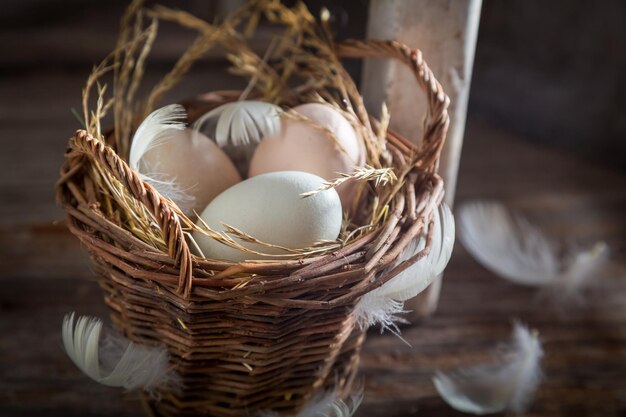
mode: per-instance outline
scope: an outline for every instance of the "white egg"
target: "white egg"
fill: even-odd
[[[177,196],[167,196],[175,201],[188,216],[192,217],[194,212],[200,213],[217,195],[234,184],[240,182],[241,178],[234,165],[227,156],[212,140],[200,133],[194,134],[191,129],[177,130],[172,129],[168,133],[167,140],[162,141],[160,145],[146,152],[140,162],[140,172],[144,173],[159,180],[172,182],[175,189],[179,191]]]
[[[308,172],[329,180],[339,177],[339,173],[352,173],[355,168],[364,166],[365,160],[364,146],[360,137],[348,120],[336,109],[330,105],[317,103],[307,103],[293,108],[294,111],[304,116],[314,123],[284,118],[280,134],[266,137],[259,143],[250,163],[248,176],[252,177],[267,172],[293,170]],[[348,182],[337,188],[345,210],[349,210],[354,194],[354,182]]]
[[[340,199],[336,191],[332,189],[304,198],[300,194],[318,189],[323,184],[323,179],[310,173],[294,171],[283,171],[259,175],[241,182],[228,189],[214,199],[201,214],[201,219],[212,229],[219,232],[224,230],[224,224],[234,227],[263,242],[293,249],[307,248],[322,240],[335,240],[340,233],[342,221],[342,211]],[[236,262],[255,259],[268,259],[266,257],[229,247],[199,232],[195,232],[193,236],[206,258]],[[271,248],[257,244],[238,241],[244,246],[255,251],[271,254],[287,254],[283,249]]]

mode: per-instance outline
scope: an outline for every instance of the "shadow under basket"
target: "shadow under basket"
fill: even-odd
[[[347,41],[336,45],[338,55],[351,58],[384,57],[399,59],[413,71],[429,105],[424,134],[418,147],[391,131],[387,132],[388,166],[407,174],[384,222],[332,253],[298,260],[235,264],[204,259],[191,254],[180,220],[167,200],[162,197],[120,158],[112,147],[80,130],[71,138],[57,188],[59,204],[67,211],[69,228],[89,251],[115,327],[132,341],[148,345],[164,345],[170,353],[171,363],[180,378],[178,386],[159,389],[156,398],[145,395],[146,408],[156,416],[248,416],[262,410],[272,410],[287,415],[293,414],[314,397],[328,391],[336,391],[343,399],[349,394],[358,369],[360,350],[366,336],[352,311],[361,296],[385,283],[399,271],[391,267],[403,249],[420,234],[443,197],[443,183],[437,172],[438,160],[448,126],[448,99],[419,52],[394,41]],[[101,188],[103,170],[115,178],[153,218],[154,228],[162,234],[163,248],[144,241],[122,223]],[[209,108],[237,98],[237,94],[215,92],[185,103],[191,121]]]

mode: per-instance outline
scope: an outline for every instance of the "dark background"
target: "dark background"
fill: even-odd
[[[619,0],[605,0],[598,2],[559,0],[484,0],[482,12],[469,107],[469,114],[520,134],[528,140],[548,145],[626,170],[623,160],[626,155],[626,2]],[[30,72],[43,72],[49,74],[73,72],[78,79],[84,79],[92,65],[100,60],[113,47],[119,18],[127,2],[118,0],[103,2],[88,2],[77,0],[4,0],[0,20],[0,78],[19,77]],[[366,23],[368,2],[364,0],[341,1],[314,0],[307,2],[315,11],[322,5],[327,6],[337,18],[335,27],[339,37],[363,37]],[[158,50],[150,65],[166,68],[182,49],[186,39],[176,31]],[[166,1],[161,3],[187,10],[209,20],[223,13],[215,2],[194,0]],[[3,106],[0,122],[9,124],[12,118],[10,109]],[[79,90],[65,92],[77,102]],[[211,65],[221,57],[213,56]]]

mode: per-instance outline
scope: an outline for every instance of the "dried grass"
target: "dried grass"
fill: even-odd
[[[304,198],[312,196],[320,192],[335,188],[348,181],[372,181],[375,187],[384,186],[397,180],[397,179],[392,168],[380,168],[378,169],[368,166],[357,168],[352,174],[340,173],[339,177],[332,180],[324,181],[322,186],[316,190],[300,194]]]
[[[217,44],[226,50],[232,73],[247,79],[255,99],[289,107],[305,102],[322,102],[333,106],[347,118],[363,139],[367,166],[352,173],[344,173],[319,189],[302,195],[306,197],[321,191],[336,187],[348,181],[359,181],[354,208],[365,213],[361,217],[368,220],[366,226],[347,219],[340,238],[332,242],[321,242],[310,248],[300,249],[282,248],[287,256],[306,257],[330,252],[371,231],[385,221],[412,165],[398,173],[385,146],[389,115],[384,106],[381,120],[374,130],[357,89],[335,53],[328,22],[329,14],[323,10],[320,25],[303,4],[288,8],[276,0],[259,0],[249,2],[235,14],[218,24],[208,23],[186,12],[160,6],[145,8],[141,0],[134,0],[122,18],[120,34],[114,52],[91,72],[83,92],[83,115],[88,132],[97,139],[104,140],[101,122],[112,107],[115,129],[113,144],[119,156],[127,158],[132,134],[138,123],[157,106],[163,95],[177,85],[192,66]],[[96,163],[99,189],[106,203],[102,209],[108,217],[116,219],[120,225],[146,243],[160,250],[166,247],[162,234],[151,213],[116,179]],[[170,71],[153,87],[143,100],[136,97],[150,52],[156,40],[159,23],[163,21],[172,22],[198,33],[197,37],[181,55]],[[233,227],[228,227],[220,234],[203,225],[197,225],[177,208],[174,203],[169,203],[180,219],[186,233],[197,230],[227,245],[249,252],[254,252],[239,243],[252,242],[264,247],[277,248]],[[266,56],[260,57],[248,46],[247,39],[255,34],[260,20],[267,20],[282,30],[281,36],[274,40]],[[113,94],[108,98],[106,85],[101,82],[109,71],[113,71]],[[90,101],[90,95],[95,88],[97,96],[95,106]],[[303,119],[292,112],[286,112],[287,117]],[[335,137],[338,151],[344,151]],[[316,127],[329,130],[310,122]]]

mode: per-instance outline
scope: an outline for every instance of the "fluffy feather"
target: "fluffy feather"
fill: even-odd
[[[205,123],[212,121],[215,126],[215,130],[214,137],[218,146],[223,147],[230,144],[236,146],[246,145],[260,142],[263,137],[278,134],[281,128],[281,108],[273,104],[265,102],[243,100],[222,105],[201,116],[193,125],[195,131],[199,130]]]
[[[459,226],[460,240],[471,255],[489,270],[517,284],[548,288],[550,292],[562,299],[576,298],[593,277],[606,265],[608,258],[608,247],[600,241],[591,250],[579,250],[573,249],[561,256],[559,249],[563,245],[550,239],[537,227],[533,225],[524,217],[507,209],[501,203],[476,201],[464,204],[459,211]]]
[[[171,129],[183,130],[185,127],[186,112],[182,106],[177,104],[172,104],[153,111],[140,125],[135,132],[133,139],[129,157],[129,162],[132,168],[138,167],[141,159],[149,150],[160,145],[167,136],[167,131]]]
[[[138,171],[143,180],[149,183],[163,196],[174,202],[184,211],[193,204],[194,198],[179,186],[174,178],[152,172],[147,172],[148,168],[141,163],[143,156],[153,149],[165,143],[169,137],[168,133],[172,130],[181,130],[185,128],[186,113],[183,107],[177,104],[172,104],[153,111],[140,125],[134,134],[129,155],[129,166]]]
[[[355,413],[363,398],[362,390],[358,393],[351,395],[348,402],[338,398],[337,392],[330,392],[316,397],[302,408],[294,417],[350,417]],[[281,417],[281,415],[273,411],[264,411],[259,413],[255,417]]]
[[[597,242],[594,246],[587,250],[573,250],[565,260],[566,268],[563,273],[559,274],[551,281],[547,284],[543,294],[557,303],[568,305],[574,303],[581,303],[583,300],[582,294],[583,290],[590,286],[594,278],[596,278],[602,273],[606,272],[609,262],[609,249],[605,242]]]
[[[94,317],[80,316],[74,326],[74,312],[65,316],[62,327],[62,335],[65,351],[77,367],[90,378],[103,385],[115,387],[123,387],[130,390],[141,388],[150,391],[162,386],[175,383],[176,378],[169,366],[169,356],[167,350],[163,348],[141,346],[128,341],[122,337],[109,335],[101,340],[102,321]]]
[[[529,223],[527,219],[506,209],[501,203],[476,201],[464,204],[459,211],[459,238],[467,250],[482,264],[499,275],[519,284],[530,285],[539,285],[555,276],[558,272],[558,266],[556,249],[541,230]]]
[[[527,409],[541,381],[542,376],[540,361],[543,354],[537,331],[532,331],[517,322],[514,327],[511,344],[504,349],[496,363],[477,365],[447,373],[438,372],[433,379],[434,384],[441,397],[453,408],[462,412],[480,415],[505,411],[518,414]]]
[[[395,329],[395,322],[403,321],[396,315],[403,312],[404,301],[414,297],[429,286],[436,277],[443,272],[450,258],[454,244],[455,234],[454,218],[450,209],[446,204],[442,203],[438,210],[434,211],[434,227],[431,250],[428,255],[415,263],[380,287],[364,295],[354,309],[359,323],[364,328],[380,323],[383,329]],[[424,249],[426,242],[426,229],[424,234],[413,240],[402,252],[394,264],[383,272],[383,275]]]

